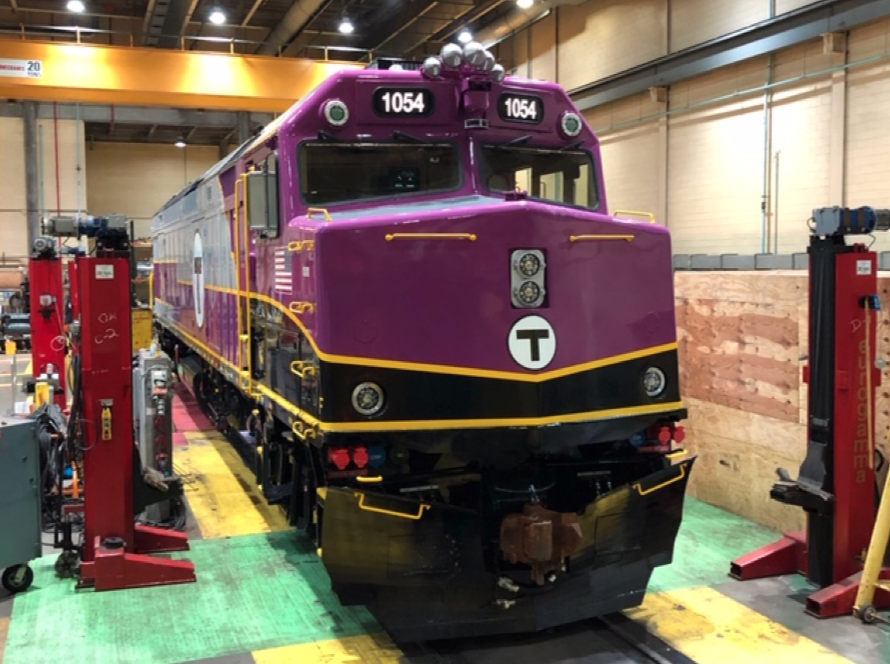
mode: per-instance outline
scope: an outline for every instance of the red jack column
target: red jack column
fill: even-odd
[[[54,402],[63,410],[66,406],[65,361],[66,353],[66,343],[64,337],[64,298],[62,272],[62,261],[54,251],[53,240],[40,238],[47,250],[41,254],[35,253],[29,263],[32,361],[33,377],[38,378],[43,375],[58,375],[58,380],[54,394]]]
[[[78,258],[77,276],[81,326],[80,352],[82,380],[85,461],[85,538],[80,583],[104,590],[196,581],[193,563],[150,557],[141,553],[188,550],[187,537],[182,533],[139,526],[134,524],[133,472],[132,358],[130,304],[129,259],[124,257]]]
[[[810,251],[809,365],[804,371],[804,380],[808,385],[808,450],[797,481],[786,478],[772,487],[771,498],[787,504],[802,507],[807,513],[807,532],[789,534],[783,539],[731,562],[730,575],[743,580],[800,572],[821,589],[807,597],[806,612],[821,618],[851,614],[863,563],[863,552],[867,549],[876,515],[876,488],[873,464],[875,440],[875,388],[880,384],[880,371],[875,367],[876,331],[880,305],[877,295],[877,256],[860,244],[847,245],[843,234],[851,232],[849,224],[841,232],[811,238]],[[876,607],[890,601],[890,595],[876,596]]]

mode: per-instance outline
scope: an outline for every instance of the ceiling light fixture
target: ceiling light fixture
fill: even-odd
[[[179,139],[174,145],[178,148],[185,148],[186,146],[186,142],[181,139]]]
[[[354,29],[353,25],[349,19],[344,17],[341,21],[338,28],[341,33],[345,34],[349,34],[353,33]]]
[[[534,0],[516,0],[517,6],[521,9],[527,9],[532,7],[534,3]]]
[[[224,24],[226,21],[226,15],[221,11],[217,9],[211,12],[209,16],[209,19],[211,23],[218,25]]]
[[[80,0],[70,0],[67,4],[67,9],[72,12],[77,13],[81,13],[85,11],[85,7],[84,3]]]
[[[472,35],[469,31],[465,29],[459,33],[458,37],[458,41],[464,44],[469,43],[472,39]]]

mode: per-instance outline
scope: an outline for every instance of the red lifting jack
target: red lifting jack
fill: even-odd
[[[64,235],[87,235],[96,239],[96,257],[77,256],[69,273],[71,298],[76,304],[74,315],[79,315],[79,333],[72,336],[72,367],[75,378],[71,417],[81,432],[78,444],[83,451],[85,495],[84,512],[85,527],[80,586],[91,586],[100,591],[196,581],[192,562],[155,558],[143,554],[189,550],[185,533],[136,525],[134,505],[134,476],[141,480],[140,464],[134,441],[130,258],[126,227],[90,218],[88,227],[83,220],[55,220],[56,228],[65,227]],[[32,279],[36,291],[41,287],[42,275],[51,273],[50,285],[61,283],[61,261],[53,258],[55,241],[43,237],[43,252],[36,251],[32,263]],[[34,269],[35,265],[52,266],[52,270]],[[35,359],[42,352],[35,347]]]
[[[875,475],[875,387],[880,384],[880,371],[876,367],[876,327],[878,311],[876,254],[861,244],[846,245],[845,236],[890,229],[890,210],[827,208],[814,211],[814,224],[809,250],[809,354],[803,377],[808,389],[807,454],[795,481],[782,469],[770,493],[771,499],[803,508],[807,514],[807,531],[787,534],[783,539],[731,562],[730,576],[745,580],[800,572],[821,589],[807,596],[805,612],[820,618],[852,614],[862,569],[876,516],[877,490]],[[890,593],[880,589],[874,598],[874,607],[890,606]],[[883,576],[890,577],[890,570],[884,569]]]

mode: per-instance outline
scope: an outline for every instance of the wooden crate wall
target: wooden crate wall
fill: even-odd
[[[682,390],[690,415],[686,423],[689,449],[699,456],[690,481],[690,495],[777,530],[803,529],[804,511],[769,499],[769,490],[777,478],[776,468],[785,467],[796,478],[806,450],[806,387],[802,381],[803,354],[807,353],[807,276],[805,271],[778,271],[744,272],[723,271],[715,272],[676,272],[675,279]],[[890,369],[884,370],[876,401],[877,444],[887,453],[886,434],[890,420]],[[880,314],[878,357],[890,358],[890,274],[881,272],[878,289],[885,309]]]

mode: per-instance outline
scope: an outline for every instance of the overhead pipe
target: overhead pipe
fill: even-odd
[[[560,6],[576,6],[582,4],[588,0],[540,0],[524,10],[517,5],[508,13],[482,28],[474,32],[474,39],[482,43],[484,47],[488,49],[547,16],[551,11]]]
[[[326,4],[326,0],[296,0],[288,10],[277,26],[269,35],[257,51],[257,55],[277,55],[282,47],[298,33],[301,29],[307,25],[312,17]]]

